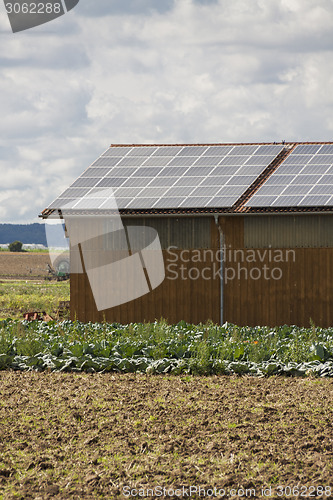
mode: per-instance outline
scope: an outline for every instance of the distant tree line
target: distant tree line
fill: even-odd
[[[47,244],[44,224],[32,223],[34,224],[0,224],[0,243],[5,244],[10,243],[15,241],[19,241],[25,244],[41,244],[47,247]]]

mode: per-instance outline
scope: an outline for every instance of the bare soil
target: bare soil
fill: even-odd
[[[272,377],[268,379],[227,377],[151,376],[128,374],[97,374],[0,372],[0,491],[5,499],[48,499],[143,498],[159,498],[158,494],[140,488],[166,487],[167,495],[161,498],[188,498],[188,487],[225,489],[225,495],[216,498],[244,498],[247,489],[246,498],[333,498],[333,434],[332,429],[333,381],[329,379],[297,379]],[[287,489],[282,495],[278,486],[295,488],[303,495],[294,495]],[[185,491],[172,494],[171,490],[185,487]],[[192,490],[192,498],[204,498],[197,493]]]
[[[0,252],[0,278],[7,278],[12,277],[25,279],[29,278],[44,277],[48,275],[48,269],[47,264],[51,264],[49,253],[20,253]]]

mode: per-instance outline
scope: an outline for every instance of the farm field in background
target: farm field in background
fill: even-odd
[[[47,264],[51,264],[50,258],[48,252],[12,252],[2,251],[4,252],[0,252],[0,279],[13,277],[14,278],[30,279],[43,278],[48,276],[48,271]]]
[[[14,280],[0,280],[0,320],[5,318],[22,319],[25,312],[34,311],[44,311],[53,317],[56,315],[61,301],[69,301],[70,297],[69,286],[69,281],[61,281],[63,282],[52,281]]]
[[[48,252],[35,251],[31,252],[13,253],[5,251],[0,252],[0,320],[9,317],[16,319],[22,319],[23,313],[31,311],[44,311],[52,316],[56,315],[60,301],[69,301],[69,281],[57,282],[53,280],[49,282],[48,264],[51,264],[50,258]]]

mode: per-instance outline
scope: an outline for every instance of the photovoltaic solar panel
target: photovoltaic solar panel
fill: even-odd
[[[326,165],[324,164],[331,165],[333,164],[333,157],[332,155],[328,155],[318,154],[314,156],[313,157],[309,162],[309,164],[321,164]]]
[[[218,191],[219,197],[231,197],[237,196],[239,192],[239,187],[237,186],[225,185]]]
[[[234,165],[239,166],[244,164],[248,159],[248,157],[246,156],[227,156],[218,164],[222,166],[225,165]]]
[[[155,203],[152,205],[151,203],[150,209],[151,207],[156,208],[169,208],[180,207],[184,199],[184,197],[174,197],[168,196],[170,197],[164,196],[166,197],[161,198]],[[139,207],[140,201],[141,200],[137,200],[138,205]]]
[[[304,165],[308,163],[313,157],[312,155],[298,155],[294,154],[296,155],[289,155],[288,158],[284,161],[284,165],[292,165],[290,164]]]
[[[237,171],[237,175],[241,173],[243,173],[249,175],[259,176],[262,172],[262,166],[250,165],[246,165],[242,167]]]
[[[293,204],[300,204],[303,198],[303,196],[286,196],[280,195],[282,196],[277,197],[273,204],[273,206],[293,206]]]
[[[176,166],[170,167],[168,166],[159,172],[159,175],[164,177],[175,176],[179,176],[179,177],[183,175],[188,171],[188,167],[180,167]]]
[[[186,146],[177,154],[180,156],[192,156],[196,157],[200,156],[207,150],[207,146]]]
[[[132,198],[123,198],[115,196],[118,208],[120,206],[124,208],[126,208],[132,200]]]
[[[277,195],[264,195],[266,194],[254,197],[251,198],[251,207],[257,208],[258,207],[263,207],[272,206],[273,202],[277,199]]]
[[[297,194],[301,195],[302,194],[304,196],[309,192],[308,185],[296,184],[294,185],[292,185],[285,187],[283,191],[282,190],[283,195],[290,195]]]
[[[231,155],[235,155],[250,156],[257,150],[258,150],[258,145],[252,145],[250,146],[234,146],[232,150],[231,150],[229,154]]]
[[[141,166],[144,162],[144,161],[148,159],[148,157],[133,156],[131,157],[129,156],[122,159],[121,160],[118,164],[118,166]]]
[[[155,156],[174,156],[181,151],[182,147],[174,146],[163,146],[165,147],[161,147],[157,148],[153,154]]]
[[[114,187],[118,187],[125,183],[126,179],[126,177],[112,177],[112,181],[106,177],[105,178],[101,180],[99,184],[97,186],[100,188],[111,187],[116,188]]]
[[[255,157],[257,155],[271,155],[275,156],[281,152],[281,146],[277,145],[261,145],[263,146],[259,146],[257,150],[254,153]]]
[[[313,174],[318,175],[322,175],[329,171],[329,169],[328,165],[311,165],[309,164],[302,168],[301,172],[303,175],[306,174],[308,175]]]
[[[165,187],[150,187],[150,186],[141,190],[140,197],[147,198],[151,197],[152,198],[160,197],[164,195],[165,191]],[[116,193],[117,195],[119,194],[117,193]]]
[[[102,210],[108,209],[117,210],[117,203],[115,198],[113,197],[111,198],[109,198],[103,201],[99,207]]]
[[[97,198],[91,198],[83,198],[76,203],[74,207],[77,209],[94,209],[97,207],[99,208],[103,202],[101,199]]]
[[[163,169],[163,167],[142,167],[136,171],[133,175],[135,177],[146,177],[144,176],[154,177],[161,173]]]
[[[235,166],[217,166],[210,171],[210,176],[226,176],[230,177],[237,174],[240,171],[241,167]],[[259,171],[262,172],[262,166]],[[252,175],[254,174],[249,174]]]
[[[143,208],[218,207],[220,202],[222,207],[231,207],[255,180],[284,148],[282,145],[229,145],[195,146],[139,146],[111,147],[100,156],[70,187],[69,193],[61,195],[52,205],[56,206],[59,201],[66,199],[78,207],[96,208],[105,207],[112,204],[110,189],[114,189],[115,195],[119,209],[132,208]],[[73,189],[77,189],[77,197],[75,202],[75,195]]]
[[[284,175],[295,175],[300,174],[304,167],[304,165],[291,165],[283,164],[279,166],[278,171],[274,172],[274,175],[280,177]],[[269,180],[269,182],[271,178],[270,176]]]
[[[170,177],[172,176],[166,177],[160,176],[151,180],[151,181],[149,184],[150,187],[156,186],[170,187],[174,185],[178,181],[178,177],[176,176]]]
[[[273,160],[275,156],[263,156],[257,155],[259,156],[253,156],[248,159],[247,160],[245,164],[248,165],[266,165],[270,164]]]
[[[232,177],[231,177],[227,183],[227,185],[231,185],[248,186],[253,182],[253,176],[246,176],[240,175],[236,175]]]
[[[89,195],[94,198],[102,198],[106,199],[107,198],[112,197],[115,190],[111,188],[94,188],[90,190]]]
[[[221,187],[225,185],[230,179],[230,175],[224,176],[215,176],[211,175],[203,179],[200,184],[202,186],[217,186]],[[196,181],[199,182],[199,181],[200,180]]]
[[[333,170],[331,174],[331,170],[333,163],[333,145],[325,144],[305,144],[303,145],[297,145],[277,169],[247,202],[244,206],[251,207],[286,207],[327,206],[333,206]]]
[[[73,198],[73,199],[77,198],[77,199],[83,196],[89,192],[90,190],[90,188],[70,188],[63,192],[62,197],[67,198]]]
[[[168,196],[177,197],[181,196],[182,197],[189,196],[195,189],[195,187],[191,186],[174,186],[165,191],[165,196],[168,197]]]
[[[193,196],[214,196],[219,192],[221,188],[218,186],[210,186],[212,187],[202,186],[204,187],[199,187],[195,189],[192,193]]]
[[[332,195],[332,185],[327,185],[329,184],[319,185],[319,184],[314,186],[310,193],[313,195],[317,194],[322,195],[326,194],[327,195]]]
[[[192,208],[193,206],[198,207],[207,207],[211,199],[212,198],[208,196],[198,197],[191,196],[190,198],[183,199],[182,198],[179,206],[183,208]]]
[[[311,192],[310,195],[309,195],[302,199],[302,205],[306,206],[325,206],[329,201],[331,197],[330,195],[325,196],[321,196],[311,195]]]
[[[324,145],[320,148],[319,153],[320,154],[328,154],[332,155],[333,153],[333,145]]]
[[[203,181],[202,180],[200,177],[195,177],[185,176],[187,177],[178,178],[180,179],[177,178],[174,184],[176,186],[198,186],[199,183]],[[215,183],[211,184],[213,185],[217,184]]]
[[[192,166],[186,173],[186,177],[189,176],[204,177],[208,176],[213,172],[215,167],[210,166],[199,166],[201,167]]]
[[[209,201],[205,206],[208,208],[219,208],[219,207],[223,208],[227,208],[233,205],[235,201],[234,202],[235,198],[232,196],[227,197],[229,196],[223,197],[218,194],[210,200]]]
[[[327,175],[325,174],[319,179],[318,184],[328,184],[333,185],[333,175]],[[333,195],[333,192],[332,193]]]
[[[134,148],[131,147],[112,147],[102,154],[103,158],[105,156],[115,156],[122,157],[126,155],[126,154]]]
[[[120,157],[102,157],[98,159],[92,164],[92,167],[100,167],[105,166],[112,167],[114,166],[121,161],[122,158]]]
[[[114,178],[117,177],[124,177],[128,178],[128,177],[132,176],[137,169],[137,167],[116,167],[112,169],[107,172],[106,177],[110,177],[109,176]]]
[[[196,159],[195,157],[188,157],[184,156],[182,157],[178,156],[174,158],[169,162],[170,167],[171,166],[189,166],[193,165]]]
[[[148,177],[142,177],[140,178],[136,177],[132,177],[128,179],[123,183],[124,188],[125,187],[144,187],[148,185],[152,179]]]
[[[318,180],[318,176],[314,175],[303,175],[301,172],[300,174],[296,176],[292,182],[292,184],[305,184],[313,186]]]
[[[120,187],[116,189],[115,190],[115,194],[120,197],[136,197],[139,193],[143,191],[143,188],[141,187],[134,187],[136,188],[130,187]]]
[[[157,149],[157,147],[153,146],[154,147],[149,146],[145,147],[144,145],[143,147],[137,148],[133,148],[128,152],[128,156],[147,156],[147,157],[153,154]]]
[[[199,157],[195,163],[196,166],[215,166],[219,164],[222,160],[221,157],[216,156],[201,156],[203,157]],[[223,159],[224,157],[224,156],[222,157]]]
[[[100,177],[104,177],[105,176],[110,172],[110,168],[108,167],[104,168],[94,168],[94,173],[93,171],[94,176]],[[83,173],[81,177],[91,177],[92,172],[91,169],[89,169]]]
[[[271,196],[275,195],[276,196],[282,194],[283,192],[286,188],[284,185],[273,185],[267,186],[269,185],[264,185],[261,189],[260,191],[261,193],[260,197],[265,196]]]
[[[54,202],[50,203],[49,208],[52,209],[59,209],[60,206],[62,209],[67,208],[69,209],[73,207],[73,206],[78,200],[77,198],[71,199],[59,197]]]
[[[304,154],[314,154],[318,152],[318,151],[321,147],[321,145],[298,145],[293,152],[293,155]]]
[[[233,148],[233,146],[211,146],[207,148],[203,154],[203,156],[223,156],[228,154]]]
[[[144,165],[147,166],[165,166],[171,161],[173,157],[169,157],[167,156],[163,157],[159,157],[153,156],[155,157],[150,157],[145,161]]]
[[[141,198],[131,199],[128,203],[124,208],[139,209],[149,209],[153,206],[158,202],[158,199],[149,197],[150,198]],[[118,207],[122,206],[121,201],[117,199],[117,201]]]
[[[99,181],[99,182],[95,184],[94,185],[94,186],[99,187],[115,187],[115,183],[113,178],[104,178],[100,180]],[[117,185],[118,183],[118,186],[124,183],[125,182],[125,178],[119,178],[116,182]]]
[[[100,180],[100,178],[93,178],[85,177],[81,177],[74,182],[71,187],[94,187]]]

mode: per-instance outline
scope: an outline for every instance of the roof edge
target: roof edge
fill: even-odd
[[[238,146],[259,145],[284,145],[288,146],[296,145],[294,146],[300,145],[333,144],[333,141],[289,141],[291,142],[283,141],[278,142],[225,142],[217,143],[219,142],[207,143],[156,143],[134,144],[129,143],[117,144],[110,144],[109,148],[116,147],[168,147],[173,146],[177,147],[192,146]]]

